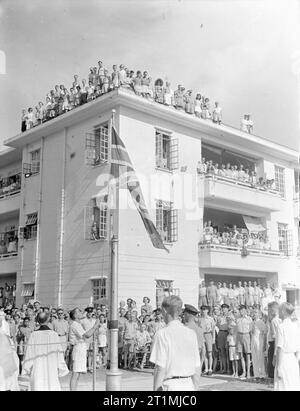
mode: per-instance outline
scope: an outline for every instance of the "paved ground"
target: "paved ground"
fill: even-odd
[[[202,391],[272,391],[272,385],[265,383],[258,383],[253,380],[248,380],[244,381],[227,376],[220,376],[216,374],[210,377],[201,377],[199,390]],[[152,391],[152,384],[153,380],[152,371],[147,371],[143,372],[139,371],[128,371],[122,370],[122,391]],[[85,374],[80,377],[79,389],[83,391],[89,391],[93,389],[93,378],[91,374]],[[97,370],[96,379],[96,390],[105,390],[105,371],[103,370]],[[69,390],[69,376],[62,379],[62,386],[65,391]]]
[[[273,387],[267,383],[258,383],[253,380],[248,380],[244,381],[227,376],[219,375],[216,374],[210,377],[201,377],[199,391],[272,391]],[[121,391],[151,391],[152,389],[153,376],[151,370],[141,371],[128,371],[122,370],[122,376]],[[80,391],[93,391],[93,378],[92,374],[84,374],[80,376],[79,387],[78,387]],[[95,387],[96,391],[105,391],[105,369],[101,369],[96,371],[96,383]],[[64,391],[69,391],[69,383],[70,377],[69,375],[61,379],[62,389]],[[21,389],[25,390],[28,388],[25,380],[20,378]]]

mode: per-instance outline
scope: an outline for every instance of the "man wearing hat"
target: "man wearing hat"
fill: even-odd
[[[213,346],[215,339],[215,322],[213,318],[209,314],[210,307],[203,305],[201,308],[202,315],[200,321],[200,326],[203,328],[205,347],[206,352],[205,363],[205,374],[212,375],[212,369],[213,361],[212,352]]]
[[[250,334],[252,327],[252,319],[247,316],[247,311],[245,305],[240,305],[239,309],[240,313],[240,317],[236,320],[237,334],[237,353],[239,353],[241,358],[241,363],[243,372],[240,378],[250,377],[250,366],[251,344],[251,339]],[[244,354],[246,355],[247,371],[246,370],[245,362],[244,358]]]
[[[199,313],[199,311],[193,306],[185,303],[185,307],[183,313],[183,317],[185,325],[196,333],[198,344],[200,359],[200,376],[202,371],[202,366],[205,356],[205,347],[203,330],[200,325],[196,323],[196,317]]]
[[[217,337],[217,344],[220,354],[220,372],[223,373],[229,372],[229,366],[227,350],[227,339],[230,320],[229,313],[229,306],[226,304],[221,304],[221,311],[220,315],[216,318],[216,325],[219,330]]]
[[[96,320],[93,316],[94,308],[90,306],[89,306],[85,309],[86,315],[86,317],[81,320],[81,324],[85,332],[86,331],[87,332],[93,328],[96,322]],[[87,348],[88,352],[88,359],[87,357],[88,365],[88,372],[93,372],[93,337],[90,337],[86,339]]]
[[[182,301],[178,296],[172,295],[163,299],[162,306],[162,312],[166,326],[158,331],[155,335],[151,353],[150,362],[155,364],[153,389],[156,391],[193,391],[197,388],[200,363],[199,352],[197,338],[194,331],[184,326],[179,319],[182,312]]]

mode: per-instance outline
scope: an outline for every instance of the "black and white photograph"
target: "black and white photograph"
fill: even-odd
[[[300,391],[300,0],[0,0],[0,391],[80,391],[97,392],[99,406],[200,406],[201,392],[248,391]]]

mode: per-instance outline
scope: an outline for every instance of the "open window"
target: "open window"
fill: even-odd
[[[37,236],[37,231],[38,217],[38,213],[35,212],[27,215],[26,218],[25,226],[21,227],[19,227],[19,231],[18,235],[20,239],[26,239],[24,240],[35,239]]]
[[[30,163],[24,163],[23,166],[23,173],[27,179],[29,177],[32,175],[38,174],[40,171],[40,149],[38,149],[31,152],[30,153]]]
[[[108,234],[108,213],[107,196],[104,197],[91,199],[89,203],[85,208],[84,213],[84,218],[85,240],[102,240],[107,238]]]
[[[86,139],[85,152],[86,164],[95,166],[104,163],[108,162],[109,146],[109,130],[108,123],[105,123],[97,127],[96,126],[92,133],[86,133]]]
[[[178,210],[175,210],[172,203],[159,200],[156,203],[156,226],[158,231],[162,237],[163,241],[171,243],[178,241]]]
[[[156,129],[156,167],[160,169],[171,171],[178,169],[179,165],[178,143],[178,139],[171,136],[171,134],[164,133]]]

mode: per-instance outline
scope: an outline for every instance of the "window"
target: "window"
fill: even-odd
[[[24,303],[28,303],[34,296],[34,283],[24,283],[22,288],[21,295],[24,299]]]
[[[178,215],[177,210],[173,209],[172,203],[159,200],[156,204],[156,227],[162,238],[166,242],[176,242],[178,239]]]
[[[173,295],[175,295],[179,296],[181,291],[177,288],[173,288],[173,280],[156,280],[156,305],[157,307],[161,307],[162,302],[164,298]]]
[[[31,152],[30,153],[30,163],[24,163],[23,166],[23,172],[25,175],[25,177],[28,177],[34,174],[38,174],[40,171],[40,149],[38,149]]]
[[[108,220],[107,222],[108,217],[108,213],[107,196],[104,198],[95,198],[90,200],[89,205],[85,207],[84,225],[85,227],[85,240],[98,240],[107,238]]]
[[[37,236],[38,213],[31,213],[26,216],[26,218],[25,227],[19,227],[19,238],[27,240],[30,239],[35,239]]]
[[[101,278],[92,280],[92,290],[93,302],[94,304],[98,304],[105,303],[105,301],[107,297],[107,280],[106,276]]]
[[[172,138],[170,134],[163,133],[159,131],[156,131],[156,166],[157,168],[171,171],[179,168],[179,164],[178,153],[178,139]]]
[[[285,195],[285,181],[284,168],[277,166],[275,166],[275,186],[277,191],[284,197]]]
[[[288,256],[292,255],[293,244],[292,243],[292,230],[288,230],[288,225],[286,224],[278,223],[278,231],[279,251],[280,251],[284,253],[284,255]]]
[[[109,130],[108,123],[106,123],[95,128],[93,133],[86,133],[86,164],[91,165],[96,165],[104,163],[108,161],[109,147]]]

